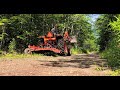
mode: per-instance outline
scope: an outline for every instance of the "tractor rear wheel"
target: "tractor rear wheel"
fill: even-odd
[[[70,48],[66,50],[68,51],[67,56],[71,56],[70,49]]]
[[[32,54],[32,51],[28,48],[27,47],[24,51],[25,54]]]

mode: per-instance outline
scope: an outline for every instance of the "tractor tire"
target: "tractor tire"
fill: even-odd
[[[67,52],[64,53],[64,56],[71,56],[71,53],[69,48],[67,48]]]
[[[25,54],[32,54],[32,51],[28,48],[27,47],[24,51]]]
[[[64,54],[64,39],[62,38],[60,39],[58,39],[57,46],[58,49],[61,50],[61,54]]]
[[[67,56],[71,56],[71,54],[70,49],[66,50],[68,51]]]
[[[71,56],[71,52],[70,48],[72,48],[71,43],[70,45],[70,41],[67,46],[67,53],[68,51],[67,56]]]

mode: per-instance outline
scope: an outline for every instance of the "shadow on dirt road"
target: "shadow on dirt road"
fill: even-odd
[[[88,54],[78,54],[80,55],[76,55],[63,57],[55,58],[58,60],[52,61],[48,61],[45,63],[40,65],[55,67],[67,67],[82,68],[89,68],[94,65],[97,66],[104,68],[107,68],[108,67],[107,63],[105,59],[102,59],[98,56],[100,55],[90,54],[86,55]]]

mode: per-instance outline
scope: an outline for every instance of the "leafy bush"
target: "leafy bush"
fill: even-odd
[[[107,59],[108,61],[108,65],[115,69],[115,68],[119,68],[120,66],[120,49],[118,39],[119,41],[118,36],[117,36],[115,37],[114,37],[112,41],[110,41],[108,48],[105,48],[107,49],[103,52],[102,53],[101,55],[102,57]]]
[[[84,53],[89,53],[89,50],[83,47],[74,47],[71,49],[71,53],[75,55],[77,54]]]
[[[89,51],[89,50],[85,48],[81,48],[82,53],[88,53]]]
[[[116,76],[120,75],[120,69],[116,69],[118,70],[114,70],[114,71],[110,73],[110,76]]]
[[[98,51],[98,45],[96,43],[95,39],[87,39],[84,43],[83,48],[87,51],[91,52],[94,51]]]
[[[13,38],[9,45],[9,53],[14,53],[16,49],[16,42],[14,38]]]
[[[71,50],[71,53],[75,55],[78,54],[82,53],[81,49],[77,47],[73,47]]]
[[[101,54],[104,59],[105,57],[108,61],[108,65],[112,67],[113,69],[120,68],[120,45],[119,47],[120,43],[120,14],[117,19],[118,20],[110,23],[110,24],[113,30],[112,31],[112,40],[109,40],[108,46],[105,51]]]
[[[9,60],[13,59],[17,59],[30,58],[40,58],[40,57],[45,55],[40,54],[21,54],[15,53],[17,54],[13,53],[7,53],[6,55],[2,55],[0,59],[5,59]]]
[[[0,55],[2,55],[2,51],[0,49]]]
[[[105,57],[108,61],[108,65],[115,68],[116,67],[120,67],[120,48],[109,48],[109,49],[105,51],[101,54],[104,59]]]

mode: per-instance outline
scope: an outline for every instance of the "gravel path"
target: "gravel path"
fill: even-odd
[[[0,76],[105,76],[109,75],[110,70],[109,69],[107,66],[107,64],[104,59],[100,59],[98,55],[90,54],[91,55],[82,54],[78,54],[80,55],[75,55],[63,57],[61,56],[56,57],[48,56],[42,56],[35,58],[34,57],[30,58],[16,59],[6,60],[4,59],[0,60]]]

